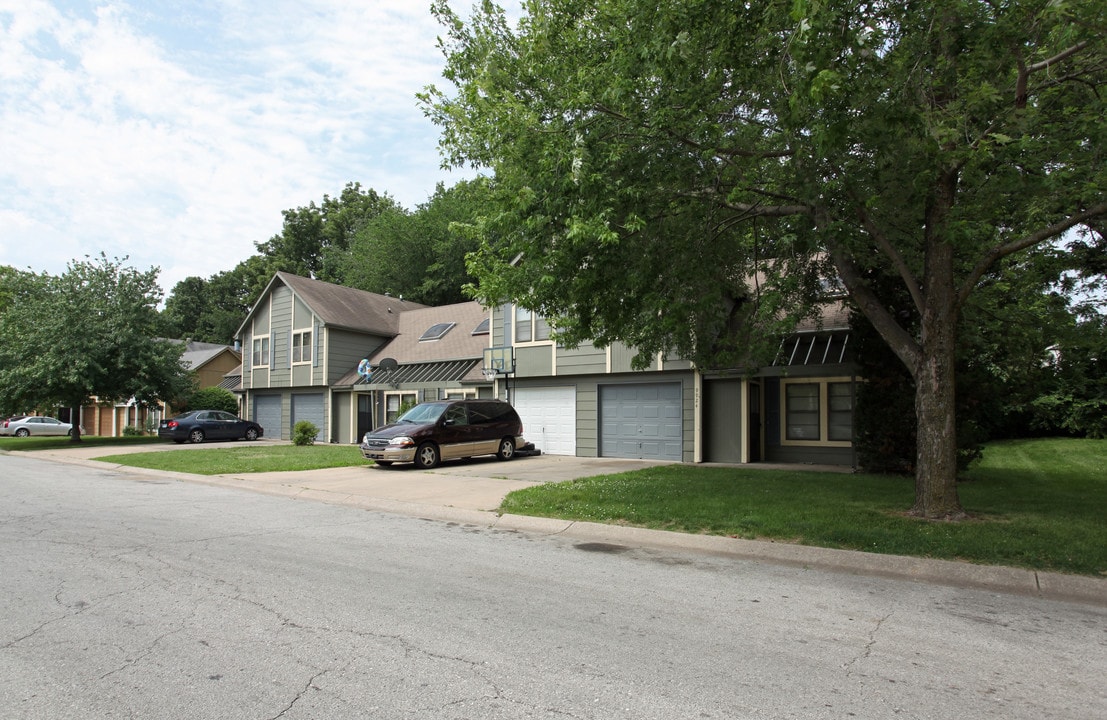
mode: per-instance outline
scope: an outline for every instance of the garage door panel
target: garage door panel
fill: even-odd
[[[281,397],[277,395],[255,395],[252,420],[262,426],[265,437],[281,438]]]
[[[600,390],[600,421],[601,431],[600,452],[601,456],[681,460],[683,447],[682,392],[680,383],[644,383],[636,384],[602,386]]]
[[[322,438],[327,428],[323,393],[312,393],[310,394],[292,394],[292,417],[291,421],[293,428],[297,422],[306,420],[314,424],[319,431]]]
[[[519,388],[513,394],[514,405],[523,422],[525,439],[545,454],[576,456],[576,387],[550,387],[546,388]]]

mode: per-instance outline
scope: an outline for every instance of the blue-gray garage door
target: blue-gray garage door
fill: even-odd
[[[643,383],[600,386],[600,456],[615,457],[681,461],[683,443],[682,392],[681,383]]]
[[[254,403],[252,419],[263,427],[263,437],[281,439],[281,422],[282,412],[280,395],[274,394],[272,395],[255,395],[253,399]]]
[[[324,397],[322,393],[312,393],[310,394],[293,394],[291,398],[292,406],[291,426],[294,428],[297,422],[307,420],[314,424],[319,431],[318,440],[322,442],[328,442],[327,427],[324,405]]]

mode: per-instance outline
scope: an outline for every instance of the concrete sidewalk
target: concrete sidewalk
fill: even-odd
[[[499,514],[497,510],[507,493],[530,486],[639,469],[664,464],[646,460],[552,456],[519,457],[506,463],[490,458],[445,463],[433,470],[419,470],[409,466],[382,467],[369,465],[311,471],[206,476],[148,470],[98,461],[93,458],[113,454],[213,447],[209,446],[145,445],[116,448],[94,447],[18,453],[26,457],[76,464],[144,476],[173,477],[183,481],[243,489],[261,493],[513,531],[560,536],[615,545],[718,554],[754,560],[1020,594],[1107,606],[1107,579],[922,558],[838,550],[791,544],[669,532],[595,523]],[[256,443],[220,443],[214,447],[255,446]]]

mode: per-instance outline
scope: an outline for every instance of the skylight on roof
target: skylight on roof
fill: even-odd
[[[477,327],[473,330],[472,335],[485,335],[489,334],[490,330],[490,318],[485,317],[482,321]]]
[[[437,340],[443,337],[454,327],[456,323],[450,322],[445,323],[438,323],[432,326],[425,331],[420,338],[420,342],[427,341]]]

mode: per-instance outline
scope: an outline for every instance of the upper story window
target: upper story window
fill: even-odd
[[[292,363],[304,363],[311,362],[312,358],[312,331],[301,331],[292,333]]]
[[[256,367],[265,366],[269,366],[270,350],[270,339],[267,335],[260,337],[254,337],[252,343],[252,365]]]
[[[514,321],[514,338],[517,343],[548,341],[550,337],[550,328],[545,318],[537,313],[516,305]]]

